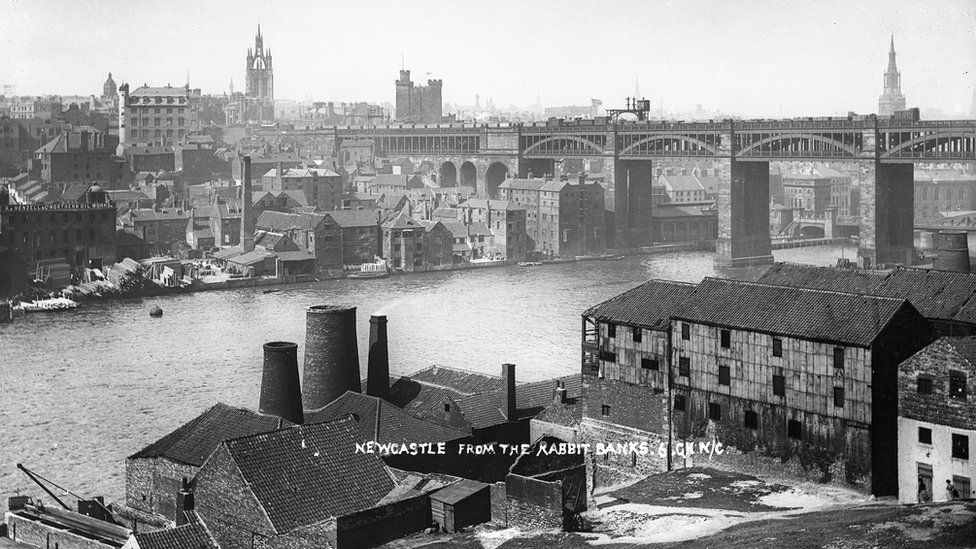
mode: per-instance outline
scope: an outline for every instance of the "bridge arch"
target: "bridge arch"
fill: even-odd
[[[456,187],[458,183],[458,173],[454,163],[450,161],[445,161],[440,166],[438,172],[438,185],[441,187]]]
[[[485,182],[486,196],[490,198],[496,198],[499,186],[509,177],[509,169],[504,163],[498,162],[493,162],[487,167],[485,178]]]
[[[825,230],[823,226],[811,225],[803,225],[799,230],[800,235],[804,237],[811,238],[823,238],[825,235]]]
[[[890,156],[894,156],[906,150],[915,150],[917,146],[922,145],[920,152],[929,152],[938,151],[941,145],[948,145],[954,142],[959,143],[965,139],[962,135],[951,135],[943,133],[930,133],[920,135],[908,141],[902,143],[884,153],[883,157]],[[935,142],[929,146],[928,142]]]
[[[465,186],[473,188],[477,188],[477,169],[474,163],[470,161],[466,161],[461,164],[459,182],[461,186]]]
[[[642,146],[656,141],[678,141],[696,146],[714,155],[718,154],[717,150],[703,141],[689,136],[681,135],[656,135],[644,138],[624,148],[619,154],[621,155],[629,153],[633,150],[642,148]]]
[[[808,133],[777,133],[753,143],[737,152],[736,156],[744,156],[753,151],[767,144],[778,142],[791,142],[797,140],[808,140],[812,142],[818,142],[833,147],[838,150],[845,152],[852,157],[856,157],[858,152],[854,146],[832,139],[824,137],[820,135]]]
[[[580,149],[572,149],[582,152],[597,154],[604,154],[604,149],[595,143],[579,136],[565,135],[555,135],[538,141],[527,147],[522,154],[531,154],[534,152],[543,152],[552,150],[554,147],[546,146],[561,141],[565,141],[581,145]],[[560,149],[562,152],[566,149]]]

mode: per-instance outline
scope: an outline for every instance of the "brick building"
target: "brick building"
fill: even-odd
[[[526,179],[507,179],[498,188],[498,199],[512,201],[526,210],[526,230],[528,237],[528,248],[547,255],[560,256],[572,256],[601,251],[606,248],[605,231],[604,188],[596,182],[586,183],[585,175],[580,175],[575,184],[566,180]]]
[[[25,265],[32,273],[40,261],[61,260],[74,270],[90,266],[110,265],[116,261],[115,233],[116,223],[115,207],[98,185],[90,186],[78,202],[59,202],[23,205],[11,204],[5,187],[0,190],[0,245],[6,248],[6,253],[20,258],[16,264]],[[11,287],[20,286],[27,272],[12,272],[5,275]]]
[[[255,214],[259,216],[262,212],[268,210],[289,213],[294,212],[296,209],[308,206],[304,193],[300,191],[258,191],[253,194],[253,207]]]
[[[119,217],[122,226],[141,238],[151,251],[152,255],[166,255],[170,253],[173,245],[177,243],[185,242],[187,224],[192,215],[190,211],[179,208],[154,208],[152,209],[137,209],[131,210]]]
[[[899,501],[906,504],[919,502],[920,482],[924,482],[929,501],[947,501],[946,483],[947,479],[964,500],[973,497],[971,484],[976,475],[976,365],[976,339],[969,337],[942,337],[900,364],[898,371],[898,440]]]
[[[163,517],[174,521],[177,513],[177,495],[183,478],[192,479],[204,464],[209,456],[223,440],[275,430],[291,424],[280,418],[256,413],[252,411],[218,403],[190,421],[127,458],[125,463],[126,479],[126,506],[138,513]]]
[[[121,174],[117,172],[115,162],[115,148],[114,137],[108,136],[91,128],[80,128],[63,132],[52,139],[33,153],[31,165],[31,172],[48,184],[75,182],[99,182],[113,188],[119,183]]]
[[[507,200],[493,200],[478,198],[471,198],[460,204],[457,209],[460,222],[465,224],[476,223],[486,223],[493,236],[486,250],[486,255],[491,258],[521,261],[525,259],[528,246],[528,236],[526,232],[526,212],[525,208]]]
[[[342,204],[343,187],[340,175],[329,169],[315,168],[275,168],[267,172],[262,179],[263,190],[272,192],[281,191],[300,191],[304,194],[306,204],[314,206],[321,212],[339,209]]]
[[[782,174],[782,182],[785,205],[796,208],[802,208],[815,214],[823,214],[828,207],[835,207],[839,216],[858,215],[851,210],[851,177],[828,167],[809,168],[800,172],[788,172]]]
[[[410,70],[401,70],[399,79],[395,82],[396,92],[395,121],[405,123],[432,123],[437,124],[442,121],[442,80],[428,80],[428,86],[417,86],[410,80]]]
[[[358,210],[337,210],[326,212],[324,216],[324,228],[325,244],[323,251],[325,255],[320,260],[323,264],[339,268],[373,262],[380,253],[379,209],[360,209]]]
[[[703,436],[710,427],[725,444],[743,448],[759,444],[785,461],[795,455],[811,458],[826,476],[838,464],[849,482],[864,482],[876,496],[897,493],[896,438],[897,430],[897,364],[933,340],[934,330],[907,300],[707,278],[682,303],[671,322],[672,425],[678,437]]]
[[[199,114],[201,94],[199,89],[190,89],[189,85],[181,87],[152,87],[144,85],[130,92],[128,84],[123,84],[120,88],[122,114],[120,118],[119,136],[122,144],[174,145],[180,142],[188,135],[200,131]]]
[[[453,263],[453,236],[448,228],[438,221],[426,222],[416,220],[408,215],[405,211],[401,211],[381,224],[382,238],[382,248],[381,257],[386,258],[391,269],[406,272],[437,270],[450,267]]]
[[[976,174],[960,170],[942,169],[928,170],[916,169],[914,173],[914,214],[916,219],[921,220],[941,219],[948,213],[952,212],[969,211],[976,209]]]

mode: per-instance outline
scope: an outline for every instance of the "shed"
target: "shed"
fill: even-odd
[[[491,511],[490,485],[469,479],[463,479],[430,495],[432,519],[449,533],[454,533],[465,527],[491,521]]]

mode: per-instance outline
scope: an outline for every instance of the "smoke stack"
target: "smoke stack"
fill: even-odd
[[[515,364],[506,363],[502,365],[502,376],[505,382],[505,394],[504,392],[506,416],[509,421],[517,421],[517,404],[516,393],[515,370]]]
[[[303,401],[305,409],[316,409],[326,405],[348,391],[360,392],[359,359],[356,335],[356,308],[332,305],[317,305],[308,308],[306,318],[306,342],[303,387]]]
[[[968,244],[968,233],[960,231],[940,231],[939,236],[938,254],[933,266],[940,270],[964,272],[970,272],[970,262]]]
[[[175,510],[174,522],[179,526],[189,523],[185,513],[194,511],[195,506],[193,493],[186,477],[183,476],[180,489],[177,494],[177,504]]]
[[[389,380],[390,374],[387,329],[387,317],[383,315],[371,315],[370,320],[370,329],[368,353],[367,395],[385,399],[389,398]]]
[[[253,210],[252,201],[251,160],[250,156],[244,156],[242,160],[243,164],[242,169],[242,203],[241,234],[240,241],[242,252],[247,253],[254,250],[254,238],[255,218]]]
[[[298,348],[297,343],[276,341],[263,344],[264,354],[263,373],[259,406],[259,412],[276,416],[296,424],[302,424],[304,419],[301,390],[300,386],[297,353]]]

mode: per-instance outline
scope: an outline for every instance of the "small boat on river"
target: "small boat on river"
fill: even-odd
[[[22,302],[16,307],[25,312],[48,312],[74,309],[78,307],[78,303],[70,299],[62,297],[43,299],[30,302]]]

